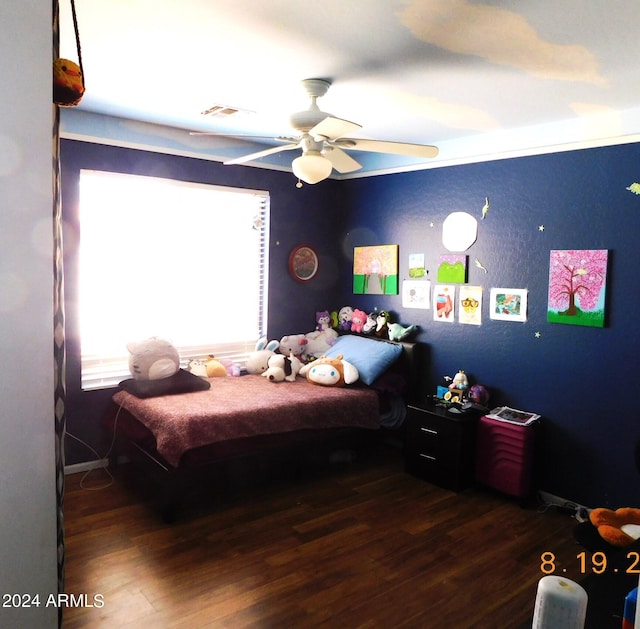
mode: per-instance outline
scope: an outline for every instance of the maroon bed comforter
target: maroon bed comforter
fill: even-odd
[[[192,449],[222,441],[309,429],[352,427],[375,429],[380,427],[378,397],[376,392],[364,387],[327,388],[309,383],[301,377],[294,382],[273,383],[258,375],[245,375],[240,377],[212,378],[210,390],[183,394],[141,399],[123,390],[113,396],[114,401],[132,414],[153,433],[159,453],[172,465],[177,467],[183,454]]]

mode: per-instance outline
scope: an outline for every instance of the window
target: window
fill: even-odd
[[[229,358],[242,365],[266,329],[269,198],[266,192],[229,188],[150,177],[86,170],[82,170],[80,176],[79,310],[82,360],[82,387],[86,389],[110,386],[129,376],[127,343],[155,336],[167,339],[177,347],[184,366],[190,358],[212,354],[219,358]]]

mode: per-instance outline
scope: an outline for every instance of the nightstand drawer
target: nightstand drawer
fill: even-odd
[[[457,429],[446,420],[437,416],[410,410],[409,415],[407,429],[407,443],[408,447],[435,453],[443,453],[455,446],[457,438]]]
[[[405,445],[405,468],[407,472],[446,488],[458,491],[471,484],[473,477],[475,446],[475,431],[477,416],[452,417],[445,410],[438,407],[425,407],[409,406],[406,422]]]

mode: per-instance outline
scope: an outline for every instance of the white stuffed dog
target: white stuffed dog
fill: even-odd
[[[295,381],[296,377],[302,366],[302,364],[298,358],[291,353],[288,357],[281,354],[275,354],[268,359],[268,369],[261,374],[272,382],[278,382],[287,381],[291,382]]]

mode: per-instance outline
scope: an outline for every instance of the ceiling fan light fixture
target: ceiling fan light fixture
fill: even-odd
[[[333,167],[331,162],[317,151],[308,151],[307,153],[293,160],[292,165],[293,173],[300,179],[308,184],[315,184],[329,177]]]

